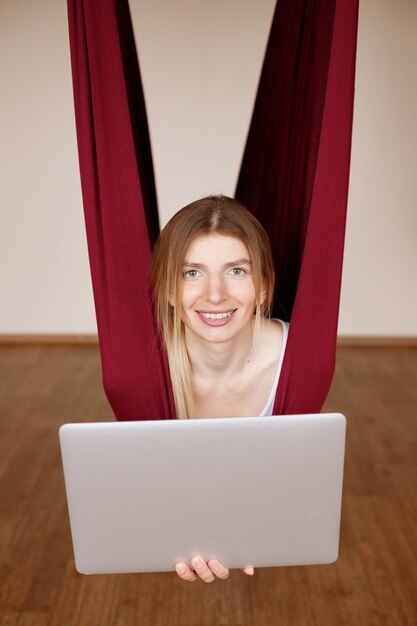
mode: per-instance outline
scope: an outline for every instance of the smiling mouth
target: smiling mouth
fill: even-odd
[[[229,311],[196,311],[202,321],[210,326],[223,326],[228,323],[232,316],[238,309],[233,309]]]
[[[222,312],[211,312],[213,313],[208,312],[196,311],[200,316],[204,317],[204,319],[218,320],[230,318],[230,316],[238,309]]]

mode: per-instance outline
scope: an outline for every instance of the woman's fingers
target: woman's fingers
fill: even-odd
[[[196,573],[203,581],[208,583],[212,582],[215,578],[214,574],[208,566],[206,562],[199,556],[194,556],[191,561],[193,567]]]
[[[228,578],[229,576],[229,571],[228,569],[224,567],[222,563],[216,559],[213,559],[208,562],[208,565],[212,572],[219,578],[224,580]]]
[[[223,566],[221,562],[216,559],[209,560],[209,565],[199,556],[195,556],[191,562],[195,572],[184,562],[178,562],[175,567],[178,575],[184,580],[192,582],[198,577],[205,582],[208,583],[215,581],[215,577],[225,580],[229,577],[229,570]]]
[[[195,581],[198,577],[202,580],[207,583],[213,582],[216,577],[225,581],[229,576],[230,572],[221,562],[216,559],[212,559],[207,563],[200,556],[194,556],[191,562],[195,572],[184,562],[178,562],[175,567],[177,573],[182,579],[190,582]],[[250,575],[254,574],[254,567],[247,567],[242,569],[245,574]]]
[[[193,571],[183,562],[178,562],[175,566],[176,571],[178,575],[178,576],[184,580],[191,582],[197,580],[197,577]]]

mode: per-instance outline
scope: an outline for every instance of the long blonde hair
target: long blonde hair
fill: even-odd
[[[149,279],[153,310],[166,347],[177,418],[184,419],[195,417],[195,410],[191,380],[191,368],[186,346],[184,324],[181,318],[181,306],[170,305],[169,299],[175,303],[181,303],[182,287],[182,270],[186,251],[193,240],[199,236],[216,233],[237,238],[245,244],[250,254],[256,298],[256,306],[255,319],[251,336],[253,344],[257,341],[262,317],[270,317],[274,291],[275,275],[271,248],[268,236],[262,226],[249,210],[242,203],[226,196],[209,196],[188,205],[177,212],[166,225],[161,232],[153,250],[150,268]],[[266,296],[261,304],[262,283],[266,278]]]

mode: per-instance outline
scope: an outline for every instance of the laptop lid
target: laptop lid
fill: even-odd
[[[329,414],[98,423],[64,424],[59,433],[76,569],[81,573],[111,573],[173,571],[176,561],[185,561],[191,566],[191,558],[197,553],[207,560],[217,557],[227,568],[260,567],[330,563],[337,559],[338,553],[346,420],[342,414]]]

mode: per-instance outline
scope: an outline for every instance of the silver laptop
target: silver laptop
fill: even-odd
[[[173,571],[176,561],[185,561],[191,566],[191,558],[197,553],[207,560],[218,558],[227,568],[262,567],[332,563],[337,559],[338,553],[346,421],[342,414],[328,414],[99,423],[64,424],[59,432],[76,569],[83,574]]]

